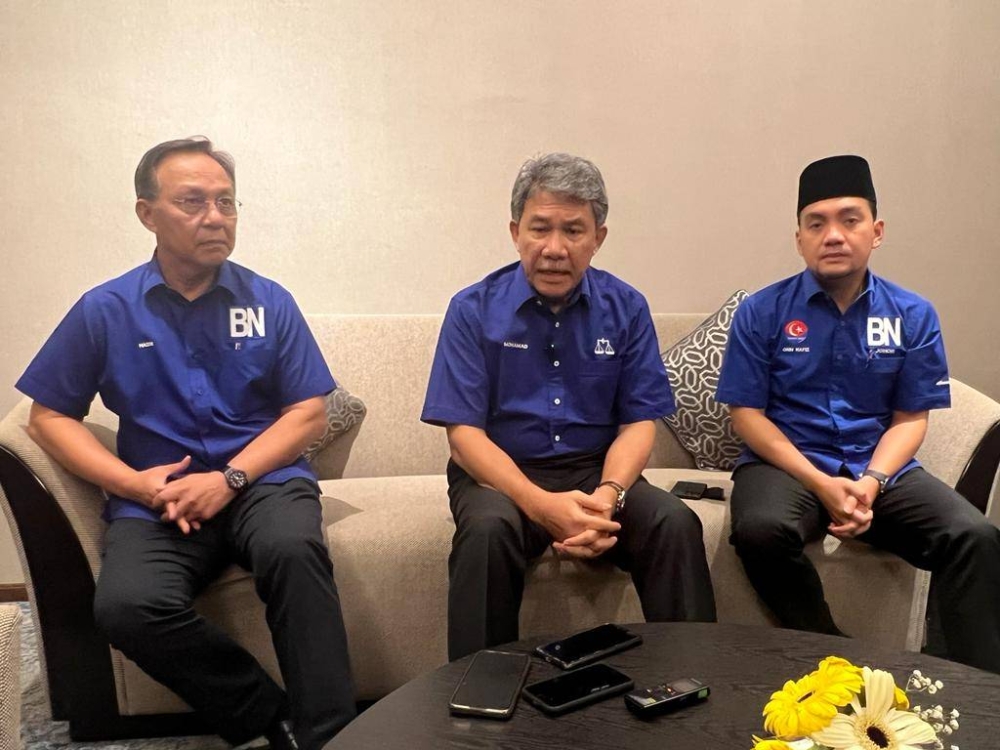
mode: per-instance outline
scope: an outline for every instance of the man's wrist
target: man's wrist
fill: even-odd
[[[616,481],[612,480],[604,480],[598,485],[598,489],[605,487],[610,488],[614,493],[614,504],[611,511],[612,516],[624,510],[626,491],[625,487]]]
[[[869,478],[874,480],[878,484],[877,494],[880,494],[884,491],[890,477],[886,474],[870,468],[864,470],[861,479]]]

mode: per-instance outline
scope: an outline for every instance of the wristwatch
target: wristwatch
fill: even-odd
[[[239,494],[249,485],[248,475],[243,471],[230,466],[226,466],[223,472],[228,487]]]
[[[877,480],[879,484],[879,494],[882,494],[889,479],[889,476],[881,472],[871,469],[867,469],[862,473],[862,477],[871,477]]]
[[[612,515],[615,515],[621,512],[625,506],[626,491],[624,487],[616,482],[611,480],[602,481],[597,487],[610,486],[616,490],[617,494],[616,500]]]

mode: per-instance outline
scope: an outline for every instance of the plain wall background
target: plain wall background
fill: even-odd
[[[550,2],[319,2],[142,2],[0,0],[0,208],[3,231],[0,307],[0,414],[18,400],[12,384],[72,303],[87,289],[149,259],[154,241],[134,217],[132,175],[141,153],[160,140],[203,133],[236,156],[241,215],[235,260],[284,283],[306,311],[337,313],[438,313],[454,292],[516,257],[507,232],[509,191],[518,167],[529,155],[559,149],[588,156],[603,170],[610,196],[609,237],[595,262],[643,290],[655,311],[711,310],[736,288],[756,289],[801,269],[793,242],[797,176],[807,162],[836,153],[863,153],[871,162],[888,234],[872,268],[932,299],[941,315],[953,375],[999,399],[1000,240],[995,225],[1000,196],[1000,3],[980,2],[650,0]],[[23,580],[5,529],[0,529],[0,582]]]

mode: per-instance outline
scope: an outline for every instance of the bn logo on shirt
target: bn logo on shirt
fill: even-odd
[[[236,307],[229,309],[230,337],[235,338],[247,338],[255,336],[265,337],[265,317],[263,305],[255,308],[251,307],[242,308]]]
[[[872,347],[901,347],[901,320],[898,316],[893,318],[883,317],[869,317],[867,321],[867,346]]]

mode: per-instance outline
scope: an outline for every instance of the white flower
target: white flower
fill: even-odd
[[[857,695],[851,702],[853,714],[839,713],[827,727],[810,735],[814,742],[834,750],[921,750],[921,746],[936,742],[937,738],[932,727],[913,713],[893,709],[895,684],[891,674],[882,670],[872,670],[865,666],[862,671],[865,687],[864,692],[866,705],[862,706]]]

